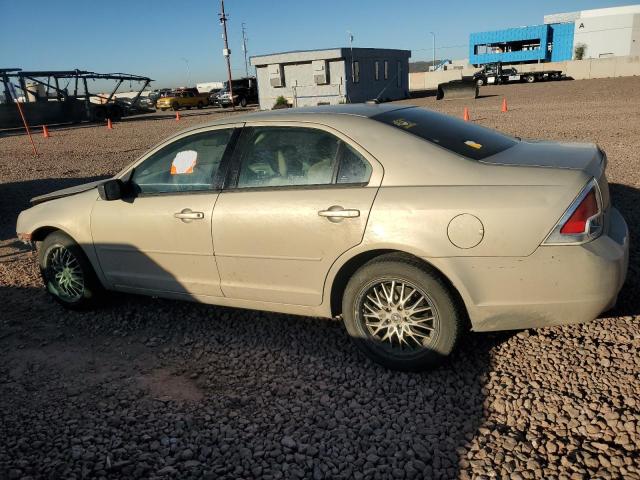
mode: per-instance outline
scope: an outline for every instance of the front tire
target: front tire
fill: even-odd
[[[59,303],[69,309],[79,310],[91,308],[98,305],[104,294],[104,290],[96,276],[92,266],[79,245],[67,235],[62,232],[58,231],[50,234],[43,241],[38,250],[38,261],[42,278],[48,293]]]
[[[463,330],[463,315],[454,296],[440,275],[413,259],[395,254],[380,256],[365,264],[350,279],[344,292],[342,310],[346,329],[358,347],[372,360],[388,368],[406,371],[419,371],[439,364],[452,352]]]

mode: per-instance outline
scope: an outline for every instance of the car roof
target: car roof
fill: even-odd
[[[376,115],[397,110],[415,107],[410,105],[370,104],[361,103],[357,104],[331,105],[310,107],[288,108],[284,109],[255,112],[239,115],[230,115],[223,118],[204,123],[190,128],[184,132],[199,129],[204,127],[220,125],[232,123],[238,123],[254,121],[285,120],[286,121],[311,121],[315,115],[326,121],[327,116],[338,115],[342,116],[346,115],[364,118],[370,118]]]

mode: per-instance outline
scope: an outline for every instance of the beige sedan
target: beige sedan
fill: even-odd
[[[620,213],[611,206],[605,173],[606,155],[595,145],[525,141],[421,108],[377,105],[347,105],[260,113],[224,119],[182,132],[159,144],[112,179],[52,193],[32,200],[33,206],[19,215],[17,230],[20,239],[38,244],[38,259],[47,290],[62,304],[75,309],[91,306],[109,290],[198,301],[212,304],[323,317],[342,316],[349,333],[369,357],[391,368],[414,370],[433,364],[450,353],[465,330],[488,331],[574,323],[592,320],[614,303],[625,278],[628,260],[628,229]]]

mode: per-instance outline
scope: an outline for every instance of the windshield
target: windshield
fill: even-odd
[[[412,107],[396,110],[376,115],[370,118],[405,131],[457,154],[476,160],[480,160],[505,150],[515,145],[517,140],[500,132],[490,129],[446,115],[422,108]]]

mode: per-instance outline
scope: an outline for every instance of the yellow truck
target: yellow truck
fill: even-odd
[[[165,111],[170,108],[177,111],[182,108],[190,109],[193,107],[200,109],[209,104],[208,98],[208,94],[199,94],[196,88],[191,88],[187,89],[177,90],[166,96],[159,98],[156,103],[156,108]]]

